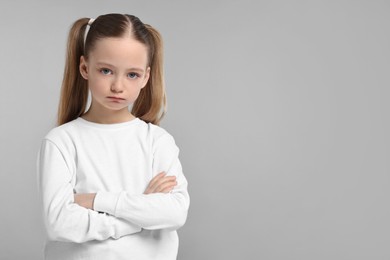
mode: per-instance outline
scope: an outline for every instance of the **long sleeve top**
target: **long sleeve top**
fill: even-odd
[[[162,128],[137,118],[127,122],[111,124],[98,124],[79,117],[77,119],[52,129],[43,139],[37,158],[38,189],[41,198],[43,219],[47,233],[44,251],[45,259],[67,260],[80,259],[109,260],[134,259],[141,260],[146,259],[171,260],[176,259],[178,250],[178,236],[176,230],[182,226],[186,221],[190,200],[187,188],[187,181],[183,173],[179,157],[179,150],[172,136]],[[143,194],[151,179],[162,171],[175,176],[177,184],[170,193],[161,193]],[[84,208],[74,203],[74,193],[96,193],[93,210]]]

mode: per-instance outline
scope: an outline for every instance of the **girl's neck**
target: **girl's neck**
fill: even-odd
[[[106,112],[100,111],[95,111],[91,109],[89,109],[86,113],[81,116],[84,119],[91,122],[102,124],[111,124],[127,122],[132,120],[135,118],[127,109],[118,111],[104,111]]]

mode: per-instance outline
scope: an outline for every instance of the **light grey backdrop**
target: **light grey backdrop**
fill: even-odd
[[[273,260],[296,259],[390,259],[390,215],[389,200],[390,140],[389,135],[390,1],[118,1],[16,1],[0,2],[0,88],[1,141],[0,156],[1,213],[0,218],[0,259],[42,259],[43,232],[37,198],[35,165],[37,152],[41,139],[54,126],[64,62],[66,36],[71,23],[79,17],[95,17],[100,14],[115,12],[135,14],[161,31],[165,40],[166,78],[169,103],[168,112],[162,126],[173,134],[181,150],[181,159],[189,184],[191,207],[186,225],[179,230],[180,240],[179,259],[266,259]]]

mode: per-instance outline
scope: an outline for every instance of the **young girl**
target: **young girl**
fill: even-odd
[[[47,233],[45,248],[45,259],[91,259],[95,260],[146,259],[176,259],[178,250],[178,238],[176,230],[185,223],[190,202],[186,180],[178,157],[179,151],[172,136],[158,125],[165,112],[165,94],[163,80],[162,40],[158,31],[131,15],[109,14],[100,16],[96,20],[85,18],[76,20],[69,33],[67,57],[58,113],[58,126],[52,129],[43,139],[37,161],[38,184],[42,202],[43,218]],[[91,94],[91,105],[87,112],[88,89]]]

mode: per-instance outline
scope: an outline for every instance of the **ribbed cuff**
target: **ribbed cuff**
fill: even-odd
[[[120,193],[115,193],[111,192],[99,191],[101,192],[97,192],[97,193],[94,200],[94,204],[93,206],[95,211],[108,213],[109,214],[115,216],[115,211],[117,203]]]

